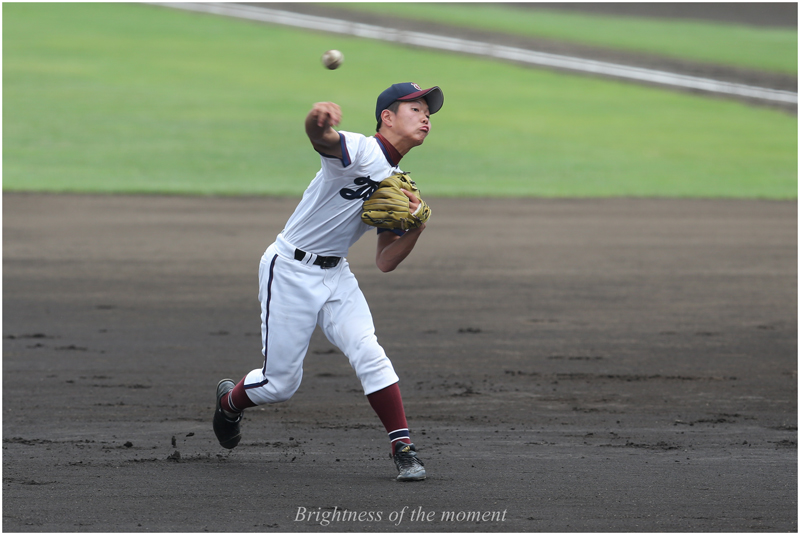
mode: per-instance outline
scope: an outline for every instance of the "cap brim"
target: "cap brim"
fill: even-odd
[[[403,101],[410,101],[417,100],[423,97],[427,102],[430,114],[434,114],[440,110],[443,104],[444,99],[442,90],[437,86],[406,95],[398,100]]]

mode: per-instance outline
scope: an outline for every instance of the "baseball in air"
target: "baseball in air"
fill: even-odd
[[[324,66],[328,69],[333,70],[339,68],[342,64],[344,60],[344,55],[338,50],[329,50],[323,54],[322,58],[322,62]]]

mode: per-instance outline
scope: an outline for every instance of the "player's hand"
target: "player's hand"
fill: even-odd
[[[340,123],[342,116],[340,107],[336,104],[332,102],[318,102],[313,105],[305,120],[305,127],[306,133],[313,146],[319,153],[338,158],[342,157],[340,140],[340,136],[338,132],[332,128]]]
[[[310,113],[310,114],[315,120],[318,128],[325,129],[330,126],[337,126],[341,121],[342,115],[340,107],[336,104],[332,102],[319,102],[314,104]]]
[[[409,212],[413,214],[416,212],[420,205],[420,200],[412,193],[404,189],[400,189],[409,199]]]

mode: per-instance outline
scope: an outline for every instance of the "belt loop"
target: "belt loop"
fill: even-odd
[[[338,266],[342,259],[339,257],[325,257],[315,254],[306,252],[296,248],[294,254],[294,259],[301,262],[306,265],[315,265],[319,266],[323,269],[329,269]]]
[[[295,253],[294,258],[299,261],[307,265],[313,265],[317,258],[317,255],[303,251],[299,249],[295,249]]]

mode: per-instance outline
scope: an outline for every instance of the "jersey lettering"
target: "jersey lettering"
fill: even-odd
[[[373,181],[368,177],[359,177],[354,180],[355,186],[361,186],[354,190],[346,188],[342,188],[339,193],[344,198],[348,200],[365,199],[369,198],[379,187],[379,183]]]

